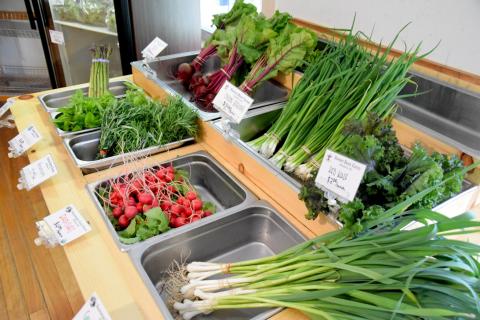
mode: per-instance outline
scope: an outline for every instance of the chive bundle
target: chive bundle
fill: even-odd
[[[270,159],[276,166],[294,174],[305,181],[317,170],[327,148],[338,148],[342,143],[344,138],[341,133],[344,123],[350,119],[364,119],[369,112],[377,113],[383,119],[394,113],[394,102],[405,84],[411,81],[406,72],[414,62],[423,57],[418,57],[419,46],[407,51],[392,61],[388,62],[388,56],[398,35],[384,51],[379,45],[373,52],[360,45],[361,33],[354,34],[350,32],[342,40],[320,52],[305,71],[304,75],[292,92],[288,102],[279,118],[263,136],[249,142],[250,146],[265,157]]]

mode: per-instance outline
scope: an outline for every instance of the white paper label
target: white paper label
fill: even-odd
[[[36,161],[22,169],[22,175],[24,186],[29,190],[50,178],[56,175],[58,172],[51,155],[46,155],[46,156]]]
[[[168,45],[168,44],[161,39],[157,37],[141,52],[143,57],[146,58],[152,59],[154,58],[164,50]]]
[[[96,293],[93,293],[80,310],[75,316],[72,320],[112,320],[108,313],[105,307]]]
[[[51,43],[62,45],[64,44],[64,36],[63,32],[54,30],[49,30]]]
[[[322,163],[315,180],[316,185],[323,190],[328,191],[336,195],[339,201],[345,202],[353,200],[356,194],[363,177],[366,167],[366,165],[330,150],[327,150],[323,159]]]
[[[91,230],[90,226],[73,205],[69,205],[61,210],[50,215],[44,218],[44,220],[54,232],[55,236],[60,244],[64,245],[80,237],[85,234]]]
[[[228,81],[226,81],[214,99],[213,102],[214,107],[224,115],[231,121],[235,123],[239,123],[242,120],[246,113],[253,103],[253,99]]]
[[[64,0],[51,0],[49,1],[50,5],[58,5],[63,6],[64,4]]]
[[[9,98],[0,109],[0,117],[2,117],[10,108],[13,104],[14,103],[14,99]]]
[[[9,148],[16,157],[22,154],[40,140],[41,140],[41,136],[37,130],[34,126],[35,125],[31,125],[21,132],[15,137],[9,141]]]

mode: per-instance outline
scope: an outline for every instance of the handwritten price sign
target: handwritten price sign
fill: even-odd
[[[336,195],[340,201],[345,202],[352,201],[356,194],[366,169],[366,165],[330,150],[327,150],[324,157],[315,181],[316,185],[320,188],[330,192]]]

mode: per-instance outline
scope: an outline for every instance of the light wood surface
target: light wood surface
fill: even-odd
[[[42,196],[39,190],[33,190],[28,193],[16,189],[19,170],[29,163],[26,157],[11,159],[7,158],[7,142],[19,132],[15,129],[2,128],[0,133],[0,176],[4,183],[0,184],[0,223],[2,227],[0,231],[0,319],[10,320],[25,319],[71,319],[75,312],[83,305],[84,301],[63,249],[61,247],[50,250],[43,248],[36,247],[33,241],[37,235],[35,222],[48,211]]]

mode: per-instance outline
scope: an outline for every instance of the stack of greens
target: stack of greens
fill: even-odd
[[[53,121],[56,127],[64,131],[74,132],[86,129],[98,128],[101,124],[102,114],[106,107],[115,103],[116,98],[110,94],[106,94],[98,98],[85,96],[81,90],[77,90],[73,95],[67,105],[58,109],[59,114]]]
[[[99,152],[101,158],[130,152],[154,146],[158,146],[196,136],[198,131],[197,118],[197,113],[187,106],[180,97],[169,97],[160,102],[149,99],[145,94],[143,90],[133,85],[129,85],[125,98],[120,99],[114,104],[109,105],[104,111],[102,119]]]
[[[318,169],[326,149],[341,146],[343,139],[341,133],[344,123],[350,119],[363,119],[368,112],[375,112],[382,118],[388,117],[394,110],[393,104],[404,85],[410,81],[407,75],[407,70],[417,59],[418,47],[403,54],[389,63],[388,55],[395,39],[383,53],[380,45],[373,53],[360,44],[361,35],[349,33],[339,42],[318,53],[316,57],[306,69],[304,75],[293,91],[288,102],[279,118],[265,134],[249,143],[252,148],[273,162],[276,166],[296,175],[303,180],[313,176],[314,171]]]
[[[341,204],[339,208],[329,206],[328,201],[323,192],[315,186],[313,179],[307,182],[301,189],[300,199],[304,200],[309,210],[307,219],[315,219],[320,212],[327,213],[338,210],[338,219],[343,224],[345,229],[355,234],[362,231],[362,227],[365,222],[383,215],[386,210],[424,190],[436,185],[440,185],[414,204],[413,208],[432,208],[461,191],[464,176],[462,162],[455,156],[450,157],[435,152],[430,155],[419,145],[414,146],[409,154],[402,149],[388,120],[383,121],[374,114],[369,114],[363,121],[348,121],[343,130],[344,143],[336,151],[367,165],[366,171],[355,198],[352,202]]]
[[[468,234],[480,231],[480,223],[467,214],[452,218],[427,210],[415,210],[404,213],[405,209],[447,182],[442,182],[419,193],[385,212],[383,216],[364,223],[362,234],[353,237],[344,229],[326,234],[305,242],[274,256],[254,260],[229,263],[193,262],[182,268],[172,282],[185,279],[186,284],[168,293],[177,301],[173,306],[185,320],[217,310],[283,307],[299,310],[313,319],[373,320],[398,319],[480,319],[480,264],[476,258],[480,253],[480,245],[444,238],[451,235]],[[408,230],[404,227],[416,221],[423,223],[422,227]]]

